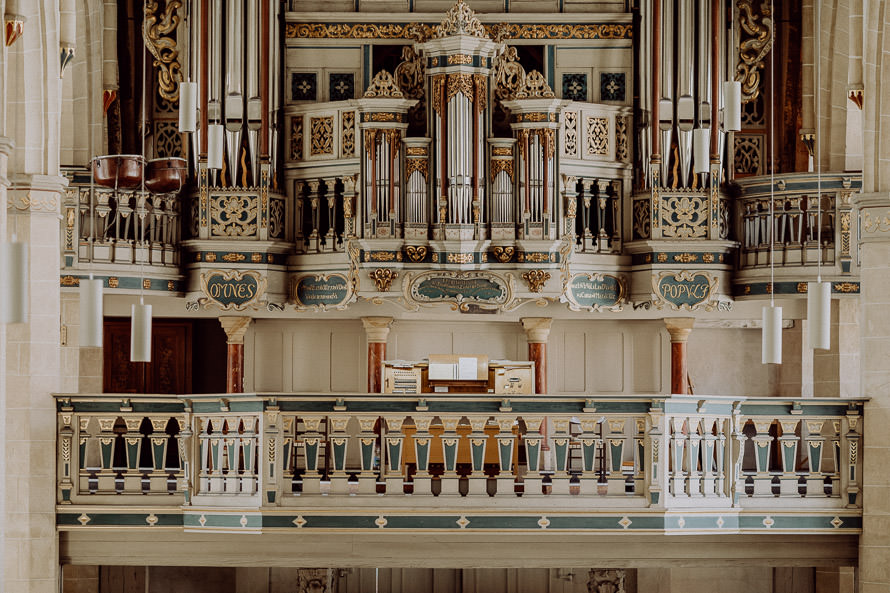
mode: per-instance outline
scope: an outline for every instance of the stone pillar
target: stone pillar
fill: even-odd
[[[368,393],[382,393],[383,381],[383,362],[386,357],[386,343],[393,320],[391,317],[363,317],[362,320],[366,333],[368,344]]]
[[[688,394],[688,374],[687,345],[688,337],[694,325],[694,318],[665,318],[664,322],[670,335],[671,343],[671,394]]]
[[[221,316],[219,320],[227,336],[226,393],[243,393],[244,364],[244,336],[251,322],[251,318],[246,316]]]
[[[535,394],[543,394],[547,392],[547,368],[546,364],[547,352],[547,344],[552,322],[552,318],[543,318],[533,317],[520,319],[527,336],[529,360],[533,361],[535,366]]]
[[[871,399],[865,404],[864,417],[862,467],[862,492],[857,502],[863,504],[863,530],[860,538],[859,575],[861,593],[876,593],[890,590],[890,573],[887,569],[887,550],[890,545],[890,532],[887,528],[890,511],[890,474],[886,470],[887,451],[890,446],[890,434],[887,430],[887,422],[890,417],[890,366],[890,317],[886,314],[890,305],[890,193],[885,191],[880,193],[862,194],[854,196],[859,211],[860,235],[860,268],[861,290],[860,300],[861,364],[861,395]]]

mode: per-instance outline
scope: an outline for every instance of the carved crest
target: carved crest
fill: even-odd
[[[362,98],[404,98],[404,94],[396,82],[395,78],[388,71],[382,70],[375,75]]]
[[[536,70],[534,70],[525,76],[524,82],[521,87],[517,90],[514,96],[515,99],[540,98],[555,98],[555,94],[547,83],[542,73]]]
[[[448,37],[456,35],[468,35],[485,38],[487,35],[483,26],[469,6],[469,5],[460,0],[446,13],[445,19],[436,28],[434,35],[437,38]]]

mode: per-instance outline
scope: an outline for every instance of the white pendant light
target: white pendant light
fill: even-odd
[[[213,169],[222,169],[223,163],[224,126],[220,124],[210,124],[208,127],[208,168]]]
[[[724,95],[724,131],[741,131],[741,83],[737,81],[727,81],[723,83]]]
[[[781,364],[782,360],[782,307],[778,307],[774,305],[763,306],[762,313],[762,364]]]
[[[809,343],[811,349],[830,349],[831,299],[831,284],[827,281],[807,282],[807,312]]]
[[[710,159],[709,150],[710,130],[706,128],[697,128],[693,130],[693,170],[695,174],[709,173],[709,163]]]
[[[190,133],[196,131],[197,115],[197,84],[193,82],[181,82],[179,89],[179,131],[182,133]]]
[[[152,309],[152,305],[145,305],[141,298],[140,303],[131,305],[131,333],[130,356],[131,362],[151,362],[151,349]]]
[[[90,278],[91,279],[80,279],[80,315],[79,346],[84,347],[102,347],[103,343],[103,280]]]
[[[28,315],[28,287],[29,283],[28,266],[28,245],[21,242],[16,242],[14,238],[12,242],[0,243],[0,323],[25,323]]]

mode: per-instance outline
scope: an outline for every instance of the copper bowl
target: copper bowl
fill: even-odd
[[[133,189],[139,187],[142,182],[144,158],[138,155],[107,155],[96,157],[92,163],[92,170],[94,182],[98,185],[114,189]]]
[[[150,160],[146,166],[146,172],[145,185],[148,190],[153,193],[175,193],[180,191],[185,184],[187,179],[187,160],[176,157],[169,157]]]

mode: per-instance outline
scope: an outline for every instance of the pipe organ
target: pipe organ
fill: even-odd
[[[440,240],[483,240],[487,238],[485,223],[485,149],[489,118],[489,70],[498,45],[490,39],[467,5],[461,2],[454,6],[436,31],[434,38],[418,46],[426,58],[427,102],[432,108],[428,119],[434,158],[435,183],[433,190],[438,203],[433,220],[433,238]]]

